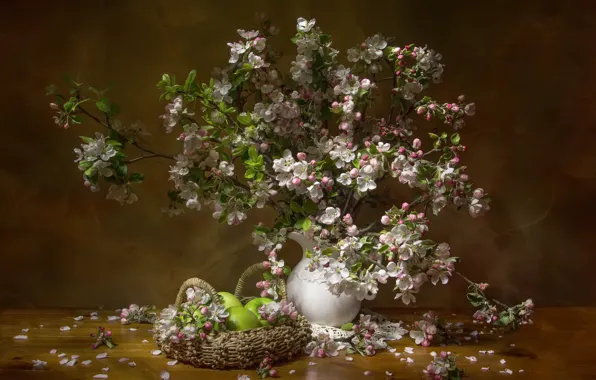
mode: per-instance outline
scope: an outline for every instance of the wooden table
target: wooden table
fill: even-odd
[[[534,325],[513,333],[500,337],[479,325],[470,323],[470,318],[464,314],[441,313],[451,319],[466,322],[466,331],[478,330],[483,332],[478,342],[464,340],[462,346],[436,347],[425,348],[417,346],[407,337],[389,344],[405,357],[410,356],[415,362],[408,364],[390,352],[384,351],[366,359],[353,354],[354,361],[347,361],[345,350],[338,357],[321,359],[306,357],[276,367],[283,379],[386,379],[388,370],[395,379],[423,379],[422,371],[431,360],[430,352],[446,349],[458,355],[459,367],[465,370],[468,378],[485,379],[508,377],[535,379],[596,379],[596,308],[546,308],[537,310]],[[0,310],[0,379],[20,380],[25,379],[91,379],[105,367],[109,367],[109,379],[159,379],[161,371],[168,370],[172,380],[193,379],[236,379],[239,374],[248,374],[253,380],[258,378],[256,371],[214,371],[194,368],[183,364],[168,367],[165,356],[152,356],[151,351],[156,349],[149,332],[150,325],[123,326],[117,321],[107,322],[107,315],[117,315],[116,311],[100,311],[100,320],[89,321],[90,310],[63,310]],[[94,340],[88,334],[96,332],[99,325],[106,326],[112,331],[117,347],[111,350],[104,347],[94,350],[90,347]],[[378,310],[385,315],[408,324],[420,318],[413,309],[399,310]],[[80,355],[79,362],[75,367],[60,366],[58,357],[49,353],[54,348],[60,353]],[[45,370],[32,370],[32,359],[45,360],[48,364]],[[12,339],[24,328],[29,328],[28,339],[20,341]],[[125,356],[138,364],[134,368],[118,361]],[[414,355],[403,354],[405,346],[414,347]],[[109,358],[97,360],[96,355],[102,352],[109,352]],[[76,325],[74,329],[62,333],[59,327]],[[86,358],[94,361],[86,368],[80,364]],[[495,350],[494,355],[480,354],[478,350]],[[498,373],[506,368],[513,370],[513,375]],[[477,362],[470,362],[465,356],[476,356]],[[77,322],[72,319],[83,314],[85,319]],[[489,367],[490,371],[482,371],[481,367]],[[371,375],[365,376],[364,371],[371,371]],[[139,328],[134,333],[129,327]],[[505,359],[507,364],[501,364],[500,359]]]

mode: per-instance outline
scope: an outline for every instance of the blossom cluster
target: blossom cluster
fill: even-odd
[[[162,340],[168,340],[175,343],[197,339],[205,339],[210,332],[219,331],[225,328],[225,322],[229,314],[219,300],[215,300],[205,291],[197,287],[191,287],[186,290],[186,301],[178,307],[171,305],[167,308],[163,309],[155,324],[155,328],[159,333]]]
[[[267,357],[262,360],[257,369],[257,375],[258,373],[260,379],[270,377],[274,378],[279,376],[278,371],[274,368],[272,366],[272,361],[270,357]],[[245,375],[247,379],[251,378]],[[239,376],[238,379],[241,379],[241,376]]]
[[[132,304],[128,307],[122,309],[120,315],[122,324],[139,323],[148,323],[153,324],[156,318],[155,306],[140,306],[136,304]]]
[[[317,357],[321,358],[328,357],[333,357],[338,355],[341,346],[339,342],[334,341],[327,333],[320,333],[310,342],[309,342],[305,348],[305,353],[312,357]]]
[[[260,316],[263,320],[267,320],[269,323],[274,325],[282,322],[288,319],[296,320],[298,314],[293,303],[286,300],[282,300],[279,302],[270,302],[259,307],[258,312]]]
[[[436,355],[431,363],[427,367],[423,372],[427,375],[427,378],[434,380],[459,380],[463,374],[463,371],[456,366],[456,357],[450,353],[443,351],[438,355]]]
[[[109,330],[107,330],[103,327],[99,326],[98,329],[98,333],[96,334],[92,334],[89,336],[96,338],[96,342],[92,344],[92,349],[96,349],[99,347],[104,345],[111,349],[112,348],[116,346],[116,345],[113,341],[112,332]]]
[[[385,348],[381,341],[373,339],[375,332],[378,327],[377,322],[373,319],[371,315],[367,315],[361,314],[359,317],[358,323],[353,325],[352,330],[354,331],[355,335],[352,341],[352,347],[348,348],[349,352],[357,352],[366,356],[372,356],[376,354],[376,350],[380,348]]]
[[[414,340],[417,345],[421,345],[427,347],[431,345],[433,341],[441,341],[445,332],[441,327],[439,317],[433,312],[424,313],[422,320],[414,322],[415,329],[410,329],[410,337]]]

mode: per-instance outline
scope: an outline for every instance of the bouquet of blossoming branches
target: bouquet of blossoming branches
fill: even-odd
[[[173,75],[164,74],[157,85],[167,103],[163,124],[168,134],[174,131],[183,148],[178,155],[161,154],[147,147],[141,138],[145,133],[137,123],[127,128],[117,117],[120,108],[106,98],[104,92],[75,81],[67,97],[51,85],[47,93],[57,95],[55,123],[65,128],[82,123],[85,117],[101,124],[109,134],[83,138],[82,149],[75,149],[85,185],[97,192],[103,182],[109,186],[107,197],[123,204],[137,201],[135,186],[143,180],[143,174],[128,169],[139,160],[162,158],[174,161],[169,171],[172,186],[166,211],[172,215],[209,206],[218,222],[235,225],[245,220],[250,209],[268,206],[277,210],[277,221],[271,226],[258,225],[252,233],[256,244],[267,256],[268,278],[284,275],[284,262],[276,256],[290,231],[300,231],[316,241],[316,248],[307,254],[312,259],[311,270],[322,271],[331,292],[351,294],[362,300],[376,297],[379,283],[395,281],[396,298],[410,305],[424,283],[447,283],[455,271],[456,257],[451,257],[449,245],[426,238],[430,223],[429,213],[436,216],[445,208],[464,209],[474,218],[489,210],[490,200],[484,190],[473,187],[461,157],[466,150],[457,131],[465,126],[465,118],[474,114],[475,106],[460,95],[455,101],[441,102],[420,94],[431,85],[441,82],[443,71],[440,54],[426,47],[410,44],[400,47],[378,33],[347,51],[347,61],[332,46],[331,37],[315,26],[315,20],[298,19],[294,41],[298,52],[288,72],[276,67],[278,55],[268,43],[276,30],[269,21],[261,21],[259,30],[238,30],[239,40],[228,44],[231,53],[227,65],[205,83],[197,83],[195,70],[180,84]],[[479,309],[476,318],[516,327],[528,321],[532,310],[531,299],[513,308],[485,296],[486,285],[463,278],[469,283],[468,298]],[[414,199],[392,207],[375,220],[365,222],[358,218],[362,207],[378,201],[378,184],[389,181],[406,185],[417,193]],[[381,113],[373,106],[385,87],[390,96],[388,109]],[[421,133],[415,118],[430,125],[431,133]],[[143,154],[129,157],[127,147],[137,147]]]

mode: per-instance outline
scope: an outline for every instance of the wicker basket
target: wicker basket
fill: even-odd
[[[305,317],[300,315],[294,320],[288,320],[284,325],[276,326],[266,326],[243,331],[220,332],[209,334],[206,339],[202,340],[183,341],[176,343],[161,339],[158,333],[154,333],[154,338],[158,346],[167,357],[198,367],[204,367],[216,369],[249,368],[256,368],[265,357],[270,357],[273,362],[288,360],[304,352],[305,348],[311,337],[311,331],[310,326]],[[205,281],[197,278],[191,278],[183,283],[177,295],[175,306],[180,306],[185,300],[185,291],[190,287],[196,286],[202,289],[214,297],[216,293],[215,289]],[[234,294],[238,299],[242,299],[242,292],[245,280],[250,276],[265,269],[262,264],[254,264],[243,273],[239,280]],[[282,299],[286,299],[285,284],[280,278],[279,286]]]

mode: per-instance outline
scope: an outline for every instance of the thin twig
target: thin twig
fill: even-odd
[[[125,160],[124,163],[129,164],[145,159],[150,158],[163,158],[163,157],[157,154],[149,154],[147,155],[143,155],[139,157],[134,158],[129,160]]]
[[[457,271],[454,272],[458,275],[471,286],[473,286],[485,299],[489,299],[488,298],[483,291],[479,289],[478,285],[469,279],[461,273]],[[497,300],[493,298],[492,301],[506,309],[510,308],[510,307],[502,302]]]
[[[346,213],[353,195],[354,189],[352,188],[350,188],[347,198],[346,197],[346,202],[344,206],[342,211],[342,215],[346,215]]]

